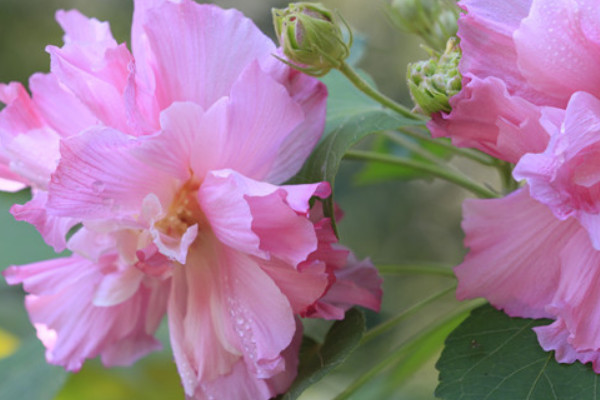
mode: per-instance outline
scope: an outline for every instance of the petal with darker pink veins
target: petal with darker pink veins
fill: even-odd
[[[547,207],[529,196],[529,189],[525,187],[501,199],[483,200],[465,200],[464,207],[463,229],[466,233],[465,244],[470,250],[463,263],[455,268],[458,281],[457,298],[462,299],[483,297],[496,307],[505,310],[509,315],[530,318],[538,318],[552,316],[545,308],[551,301],[559,285],[560,273],[560,252],[566,245],[570,237],[582,228],[574,219],[564,221],[558,220]]]

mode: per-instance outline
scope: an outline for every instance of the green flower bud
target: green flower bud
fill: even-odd
[[[310,3],[302,2],[290,4],[286,9],[273,9],[272,13],[276,33],[285,54],[293,64],[283,61],[308,74],[315,76],[323,76],[333,68],[338,68],[341,64],[350,54],[351,39],[347,44],[344,40],[343,35],[336,15],[319,3]]]
[[[408,84],[411,96],[416,106],[415,110],[427,115],[440,111],[450,112],[451,108],[449,102],[449,98],[458,93],[461,89],[462,78],[458,68],[458,64],[460,60],[461,54],[457,39],[451,38],[447,43],[446,51],[441,55],[430,49],[431,58],[425,61],[409,64],[407,74]]]
[[[425,42],[429,46],[437,50],[443,50],[446,43],[449,38],[455,36],[457,31],[457,21],[460,11],[456,4],[456,0],[392,0],[388,10],[389,16],[396,27],[405,32],[412,33],[420,36]]]

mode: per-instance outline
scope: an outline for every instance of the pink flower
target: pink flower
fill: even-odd
[[[549,144],[542,154],[526,154],[520,161],[514,171],[515,178],[528,180],[531,189],[532,197],[549,207],[557,218],[562,220],[572,217],[576,218],[588,231],[595,248],[600,250],[600,184],[600,164],[597,159],[600,154],[600,100],[586,92],[577,92],[571,97],[562,121],[541,120],[552,133]]]
[[[572,94],[581,89],[600,96],[600,73],[593,66],[600,62],[600,47],[597,3],[592,0],[528,0],[499,2],[492,0],[462,0],[461,5],[467,12],[460,17],[458,34],[463,55],[459,67],[463,80],[463,89],[450,100],[452,113],[435,115],[428,126],[435,137],[449,136],[457,146],[473,147],[515,164],[523,154],[541,152],[547,144],[548,136],[538,121],[547,107],[564,108]],[[471,111],[477,106],[477,114]]]
[[[574,218],[563,220],[557,219],[545,205],[531,198],[529,190],[525,187],[502,199],[486,200],[467,200],[464,205],[464,215],[463,228],[466,234],[465,244],[471,248],[463,263],[454,269],[460,283],[456,294],[459,299],[485,297],[496,307],[515,317],[538,318],[551,318],[556,320],[550,325],[535,328],[540,343],[546,351],[555,350],[555,357],[560,362],[571,363],[578,360],[584,363],[591,362],[595,371],[600,374],[600,338],[597,327],[600,311],[597,287],[600,281],[600,252],[593,247],[588,234]]]
[[[126,46],[115,43],[107,24],[86,18],[76,11],[59,12],[56,17],[66,31],[64,47],[47,47],[52,59],[50,75],[38,75],[41,85],[32,85],[33,100],[16,83],[2,88],[8,105],[0,114],[2,190],[14,190],[27,184],[34,188],[34,197],[28,204],[13,207],[13,215],[34,224],[56,249],[67,247],[75,253],[70,257],[6,269],[4,275],[10,284],[22,283],[29,294],[26,301],[30,316],[47,351],[47,360],[77,371],[85,359],[100,355],[106,365],[126,365],[159,346],[152,334],[166,311],[173,350],[187,398],[267,399],[286,390],[295,377],[301,333],[298,316],[342,318],[345,310],[357,304],[378,310],[381,296],[380,279],[370,262],[359,263],[338,245],[329,220],[309,204],[310,197],[326,198],[330,193],[329,184],[281,185],[298,171],[320,137],[324,126],[326,90],[321,83],[286,66],[271,55],[277,51],[271,41],[237,11],[197,4],[192,1],[140,0],[135,2],[131,55]],[[78,223],[83,226],[65,243],[66,232]],[[55,150],[47,157],[39,157],[47,146]]]
[[[528,185],[502,199],[488,200],[467,200],[464,205],[465,245],[471,249],[463,263],[455,268],[459,283],[457,295],[460,299],[484,297],[511,316],[555,319],[551,325],[536,328],[540,344],[547,350],[554,350],[559,362],[592,362],[595,371],[600,373],[600,337],[597,323],[600,312],[596,288],[600,278],[600,238],[599,165],[596,160],[600,147],[596,138],[600,132],[600,72],[593,67],[600,61],[600,15],[596,2],[589,0],[531,0],[500,2],[488,0],[465,0],[460,2],[467,13],[459,19],[459,33],[463,55],[460,66],[464,78],[462,91],[450,100],[453,110],[449,115],[436,115],[430,125],[434,136],[450,136],[456,145],[474,147],[494,156],[517,164],[513,175],[518,180],[525,179]]]

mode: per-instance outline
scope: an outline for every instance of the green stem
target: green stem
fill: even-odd
[[[361,91],[384,106],[393,110],[407,118],[425,122],[430,118],[415,114],[409,109],[386,96],[374,88],[360,76],[358,74],[350,65],[343,61],[338,69]]]
[[[429,151],[425,149],[417,143],[403,136],[391,131],[384,131],[384,135],[385,135],[393,141],[403,147],[431,162],[438,165],[446,165],[445,160],[441,159]]]
[[[414,138],[431,142],[455,154],[472,160],[487,166],[497,166],[496,160],[489,156],[476,150],[465,148],[459,148],[444,140],[432,138],[428,133],[420,133],[404,128],[399,128],[398,131]],[[389,137],[393,139],[393,136],[397,137],[402,136],[395,132],[389,132]]]
[[[452,292],[456,289],[456,284],[451,286],[420,301],[410,307],[394,317],[380,324],[366,332],[361,340],[361,344],[366,343],[388,331],[398,324],[430,304],[442,297]]]
[[[519,185],[518,182],[513,179],[512,174],[513,166],[511,163],[504,161],[500,161],[497,165],[502,181],[503,187],[505,192],[511,192],[517,189]]]
[[[401,274],[412,274],[435,275],[449,277],[455,277],[453,270],[447,266],[434,265],[430,264],[422,265],[417,265],[413,264],[411,265],[389,265],[377,266],[378,271],[382,274],[392,275]]]
[[[380,162],[412,168],[429,174],[455,184],[468,190],[479,197],[484,198],[497,198],[498,194],[472,180],[467,176],[459,172],[450,170],[433,164],[418,161],[406,158],[370,152],[354,150],[348,150],[344,156],[344,159],[355,160]]]
[[[372,380],[379,373],[397,362],[408,353],[413,345],[418,342],[421,337],[429,335],[461,315],[475,308],[485,304],[485,300],[480,299],[470,302],[465,306],[458,308],[444,318],[438,320],[420,332],[403,343],[379,363],[357,379],[348,387],[344,391],[334,398],[334,400],[346,400],[351,396],[366,383]]]

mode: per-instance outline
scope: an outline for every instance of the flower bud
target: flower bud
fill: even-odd
[[[462,78],[458,69],[461,53],[456,38],[451,38],[447,43],[446,51],[440,55],[430,49],[431,59],[409,64],[407,74],[408,84],[411,96],[416,106],[415,110],[427,115],[440,111],[450,112],[451,108],[448,99],[460,91]]]
[[[350,54],[351,39],[347,44],[344,40],[343,35],[336,15],[319,3],[300,2],[291,4],[285,9],[273,9],[272,13],[276,33],[285,54],[293,64],[292,66],[308,74],[315,76],[325,75],[330,69],[339,67]]]
[[[460,11],[456,4],[455,0],[392,0],[388,10],[389,16],[396,27],[405,32],[412,33],[420,36],[425,42],[429,46],[437,50],[443,50],[446,43],[449,38],[455,36],[457,31],[457,21]]]

